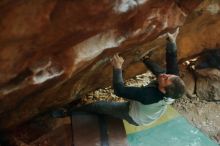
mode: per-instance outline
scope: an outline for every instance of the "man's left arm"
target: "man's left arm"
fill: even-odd
[[[167,43],[166,48],[166,71],[167,69],[166,73],[168,74],[172,74],[180,76],[179,75],[179,71],[177,59],[177,53],[176,38],[179,32],[179,28],[177,28],[176,32],[172,34],[168,33]]]
[[[157,77],[161,74],[166,72],[164,68],[160,67],[157,63],[151,60],[149,59],[151,58],[145,58],[147,59],[143,59],[143,62],[148,69]]]
[[[168,41],[166,48],[166,71],[167,69],[166,73],[168,74],[172,74],[180,76],[179,75],[179,71],[177,59],[177,50],[176,43],[174,42]]]

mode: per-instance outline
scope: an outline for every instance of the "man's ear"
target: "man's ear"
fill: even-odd
[[[163,93],[166,94],[166,90],[165,87],[162,87],[158,89]]]

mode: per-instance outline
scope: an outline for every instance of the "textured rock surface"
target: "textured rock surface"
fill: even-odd
[[[201,69],[203,70],[198,70],[197,73],[196,90],[196,94],[203,99],[210,101],[212,100],[216,101],[220,101],[220,89],[219,91],[220,83],[220,71],[217,69]]]
[[[201,53],[206,47],[208,49],[213,48],[220,48],[220,39],[219,34],[220,36],[220,30],[218,29],[220,25],[220,20],[219,22],[220,14],[220,2],[216,0],[206,0],[201,4],[193,14],[188,17],[184,25],[181,30],[179,37],[180,38],[178,44],[181,48],[179,54],[181,54],[181,56],[188,57]]]
[[[68,103],[78,98],[82,95],[91,90],[110,84],[111,78],[111,68],[107,58],[116,52],[120,52],[124,57],[129,58],[126,63],[125,67],[129,67],[127,77],[131,77],[138,73],[143,72],[143,69],[133,70],[140,64],[134,64],[135,52],[139,48],[144,44],[153,40],[167,31],[183,24],[186,17],[200,2],[200,0],[192,1],[181,0],[177,2],[174,0],[167,0],[163,1],[155,0],[139,0],[135,1],[131,0],[107,0],[99,1],[93,0],[71,1],[66,0],[62,1],[56,0],[20,0],[16,1],[8,0],[0,1],[0,13],[2,17],[0,19],[0,58],[1,62],[0,67],[0,115],[1,119],[0,124],[1,129],[10,128],[30,119],[38,114],[46,111],[51,108]],[[157,58],[160,58],[161,53],[158,53]]]

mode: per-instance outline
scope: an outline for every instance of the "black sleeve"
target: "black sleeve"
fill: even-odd
[[[114,69],[113,74],[113,83],[114,93],[118,96],[126,99],[135,100],[140,102],[143,104],[151,104],[159,101],[162,100],[164,95],[156,88],[152,87],[129,87],[124,85],[124,82],[122,76],[122,70],[120,69]]]
[[[176,44],[171,42],[168,42],[166,48],[166,68],[167,72],[165,73],[170,74],[179,75],[179,72],[177,60],[177,51]]]
[[[144,61],[143,59],[143,62],[148,69],[157,77],[158,75],[166,72],[165,69],[164,69],[161,67],[156,63],[149,59],[145,59]]]

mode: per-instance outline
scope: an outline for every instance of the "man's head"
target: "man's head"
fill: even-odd
[[[166,94],[166,96],[176,99],[182,97],[185,92],[185,85],[182,79],[178,76],[170,74],[160,74],[158,77],[159,88],[162,92]]]

